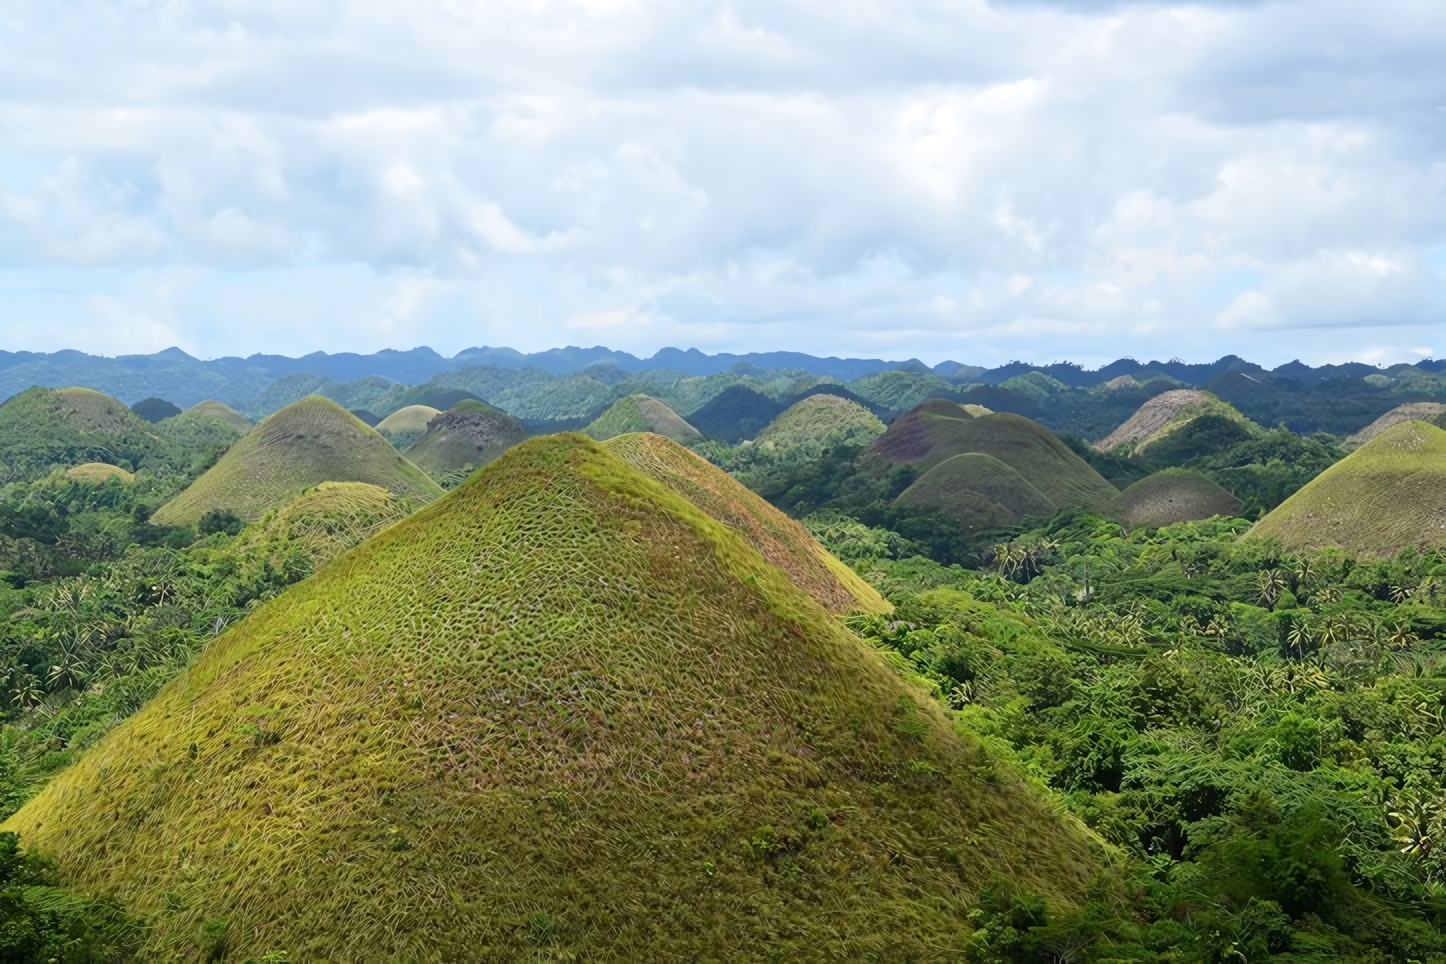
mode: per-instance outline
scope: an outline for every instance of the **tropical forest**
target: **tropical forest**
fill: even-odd
[[[675,352],[644,360],[606,349],[235,358],[203,362],[174,349],[152,356],[0,355],[0,962],[953,962],[962,963],[1446,962],[1446,363],[1265,368],[1246,361],[982,366]]]

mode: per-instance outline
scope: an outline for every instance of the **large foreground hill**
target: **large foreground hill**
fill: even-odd
[[[284,950],[295,961],[757,961],[958,961],[974,892],[997,875],[1058,900],[1077,898],[1093,869],[1087,838],[959,731],[940,710],[734,532],[598,444],[576,434],[535,439],[513,449],[451,494],[369,540],[218,639],[188,670],[4,825],[57,859],[80,890],[112,893],[149,923],[149,951],[156,959],[196,959],[203,926],[225,919],[229,960]]]

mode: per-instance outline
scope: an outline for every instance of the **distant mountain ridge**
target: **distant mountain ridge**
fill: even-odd
[[[600,346],[557,348],[531,354],[504,347],[468,347],[449,358],[427,347],[362,354],[317,352],[298,357],[268,354],[200,360],[175,347],[151,354],[105,357],[74,350],[45,353],[0,351],[0,401],[32,387],[90,387],[130,404],[155,396],[185,408],[212,398],[257,418],[315,391],[335,398],[347,408],[374,408],[383,416],[401,405],[435,401],[410,396],[429,387],[463,389],[524,419],[558,419],[560,414],[535,412],[509,395],[556,391],[572,400],[561,407],[580,427],[624,394],[681,392],[665,402],[685,415],[721,391],[715,386],[690,403],[688,393],[698,391],[691,379],[714,376],[756,384],[804,377],[787,395],[818,388],[823,382],[850,382],[870,407],[901,411],[932,395],[1048,418],[1058,391],[1151,385],[1155,394],[1169,386],[1206,388],[1242,407],[1269,425],[1283,417],[1307,425],[1312,419],[1292,412],[1281,392],[1337,392],[1344,379],[1401,383],[1402,402],[1436,397],[1437,387],[1411,394],[1409,387],[1422,379],[1437,383],[1446,361],[1429,360],[1383,368],[1360,363],[1311,367],[1296,361],[1269,370],[1232,354],[1209,363],[1122,359],[1093,370],[1067,361],[1037,366],[1018,360],[992,369],[948,361],[930,367],[921,361],[820,357],[798,352],[707,353],[667,347],[646,358]],[[1392,407],[1387,403],[1349,414],[1351,432]],[[1095,426],[1078,427],[1095,438]]]

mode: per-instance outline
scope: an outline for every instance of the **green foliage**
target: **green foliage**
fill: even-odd
[[[113,964],[129,960],[141,934],[138,927],[111,901],[84,899],[58,886],[55,867],[21,850],[17,834],[0,832],[0,959],[10,964]]]

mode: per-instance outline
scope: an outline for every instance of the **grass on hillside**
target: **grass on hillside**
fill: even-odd
[[[251,429],[255,425],[252,421],[229,406],[219,401],[209,399],[196,404],[176,417],[181,419],[207,417],[217,419],[235,428],[238,432],[243,434]]]
[[[71,480],[96,485],[101,485],[112,477],[117,477],[121,482],[129,484],[135,481],[135,475],[115,465],[101,462],[88,462],[71,468],[65,472],[67,478]]]
[[[440,480],[484,466],[527,437],[527,433],[517,419],[487,404],[470,399],[461,401],[431,421],[425,433],[406,450],[405,456],[434,479]]]
[[[156,524],[177,525],[194,523],[211,511],[229,512],[245,520],[253,520],[306,489],[328,481],[364,482],[384,487],[397,496],[427,501],[441,494],[441,489],[420,470],[400,455],[384,438],[334,402],[311,395],[266,418],[237,442],[212,468],[154,514]]]
[[[195,664],[4,825],[55,858],[81,893],[108,892],[148,923],[148,952],[158,959],[198,955],[203,934],[224,932],[228,959],[285,951],[294,960],[637,960],[956,961],[969,931],[970,895],[994,875],[1061,902],[1076,900],[1096,867],[1089,836],[952,725],[929,696],[908,683],[736,533],[584,436],[566,434],[524,442],[450,495],[372,538],[217,639]]]
[[[986,529],[1012,525],[1024,518],[1049,516],[1057,511],[1055,504],[1011,466],[988,454],[969,452],[946,459],[922,475],[895,499],[901,505],[936,510],[972,529]]]
[[[1254,525],[1247,535],[1252,538],[1275,539],[1288,550],[1339,548],[1356,557],[1385,558],[1412,546],[1446,546],[1446,431],[1421,421],[1410,421],[1394,425],[1319,475]]]
[[[1056,436],[1037,423],[1009,412],[973,417],[953,403],[932,399],[899,418],[868,448],[869,453],[891,463],[912,465],[923,474],[952,456],[972,452],[987,454],[1012,467],[1059,508],[1080,507],[1117,517],[1121,510],[1118,491]]]
[[[1241,501],[1218,484],[1197,472],[1181,469],[1167,469],[1148,476],[1125,489],[1121,497],[1125,507],[1124,518],[1132,526],[1162,527],[1184,522],[1207,519],[1216,516],[1236,516],[1245,508]]]
[[[1399,406],[1381,416],[1359,431],[1344,440],[1344,445],[1349,451],[1359,447],[1395,425],[1405,421],[1418,420],[1446,428],[1446,403],[1432,402],[1411,402]]]
[[[719,522],[738,532],[770,563],[787,573],[791,579],[830,612],[887,613],[891,608],[876,590],[820,545],[802,524],[793,520],[724,471],[672,441],[651,433],[633,433],[609,439],[606,446],[631,466],[664,485]]]
[[[857,403],[831,394],[815,394],[796,403],[773,419],[756,437],[755,445],[781,452],[794,452],[807,456],[840,446],[865,446],[886,429],[883,423],[872,413]]]
[[[1138,456],[1167,440],[1171,434],[1182,430],[1193,420],[1206,416],[1213,416],[1234,423],[1247,434],[1258,435],[1263,431],[1231,405],[1208,392],[1191,389],[1178,389],[1165,392],[1146,401],[1126,422],[1096,445],[1101,452]]]
[[[153,425],[110,396],[85,388],[50,389],[33,387],[0,404],[0,480],[38,479],[57,467],[68,467],[89,462],[106,462],[130,471],[144,471],[155,476],[187,473],[197,461],[207,461],[215,456],[210,446],[186,433],[171,432],[165,424]],[[211,426],[202,432],[209,438],[218,434],[219,430]]]
[[[425,405],[409,405],[392,413],[373,427],[399,451],[403,451],[415,442],[426,430],[431,420],[441,414],[441,410]]]
[[[634,432],[651,432],[684,444],[703,441],[702,433],[684,420],[665,404],[652,397],[638,394],[628,396],[619,400],[583,430],[585,434],[599,441]]]
[[[243,531],[243,543],[292,544],[299,546],[306,552],[314,567],[318,567],[415,511],[421,503],[411,499],[398,499],[384,487],[358,482],[335,482],[327,481],[305,492],[272,511],[257,524]]]

